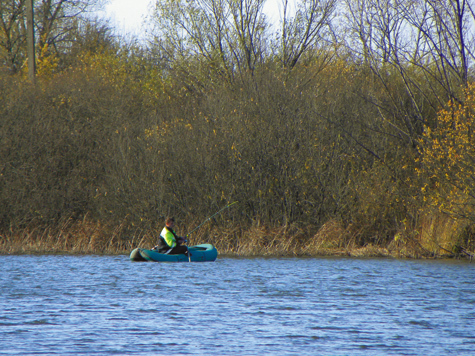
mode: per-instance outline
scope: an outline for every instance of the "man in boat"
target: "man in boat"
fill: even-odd
[[[188,248],[184,243],[186,243],[186,238],[177,236],[177,235],[173,229],[175,224],[175,219],[172,217],[168,217],[165,222],[165,226],[162,231],[159,238],[158,245],[152,248],[158,250],[159,253],[174,255],[177,254],[182,254],[189,255]]]

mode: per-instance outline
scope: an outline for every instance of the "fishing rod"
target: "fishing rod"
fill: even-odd
[[[226,209],[239,202],[237,201],[234,202],[224,207],[214,214],[209,217],[205,220],[199,225],[189,233],[184,237],[187,237],[194,232],[200,228],[201,226]]]

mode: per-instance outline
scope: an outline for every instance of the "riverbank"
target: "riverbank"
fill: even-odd
[[[403,258],[456,258],[473,260],[474,251],[469,251],[459,246],[452,246],[446,242],[419,238],[407,234],[398,234],[384,240],[376,240],[372,243],[359,244],[357,236],[334,221],[330,221],[317,230],[310,227],[303,228],[295,226],[290,226],[270,229],[265,227],[235,228],[221,228],[209,226],[188,237],[190,245],[205,243],[211,243],[217,247],[220,255],[249,257],[300,256],[314,257],[319,256],[380,257]],[[129,254],[135,247],[150,248],[156,244],[159,232],[150,230],[137,229],[133,230],[122,225],[113,226],[85,221],[74,221],[69,219],[54,227],[32,226],[0,235],[0,254],[77,254],[120,255]]]

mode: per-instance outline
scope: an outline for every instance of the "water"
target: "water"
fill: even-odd
[[[453,261],[416,261],[381,259],[243,259],[220,258],[214,263],[183,263],[179,264],[131,263],[126,256],[111,257],[95,256],[0,256],[0,354],[11,355],[418,355],[475,355],[475,264]]]

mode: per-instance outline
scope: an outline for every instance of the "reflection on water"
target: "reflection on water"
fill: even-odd
[[[475,264],[453,261],[410,261],[371,259],[241,259],[220,258],[214,263],[183,263],[179,264],[131,263],[127,257],[77,256],[0,256],[0,354],[95,355],[318,355],[473,355],[475,348]]]

